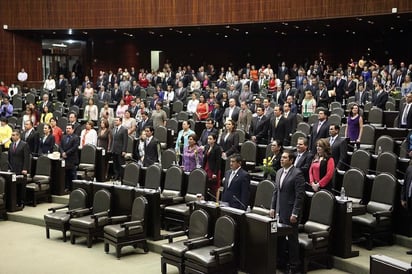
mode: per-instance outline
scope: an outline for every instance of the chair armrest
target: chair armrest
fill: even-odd
[[[380,218],[383,217],[389,217],[389,219],[392,215],[392,212],[390,211],[380,211],[373,213],[373,216],[377,219],[377,223],[381,222],[380,221]]]
[[[223,253],[226,253],[232,251],[233,247],[233,243],[232,245],[222,247],[214,249],[210,251],[210,255],[215,256],[217,256]]]
[[[94,214],[90,216],[93,220],[94,218],[95,227],[98,227],[99,218],[105,217],[109,217],[109,214],[110,210],[106,210],[108,211],[99,212]]]
[[[184,201],[184,197],[180,196],[176,196],[178,197],[173,197],[173,203],[176,203],[174,204],[178,203],[182,203]]]
[[[185,245],[187,246],[189,250],[198,248],[206,246],[210,244],[211,243],[211,239],[207,238],[203,238],[201,239],[189,241],[185,241],[184,244]]]
[[[91,213],[92,209],[93,208],[83,208],[85,209],[81,209],[70,211],[67,213],[71,215],[71,217],[76,217],[81,216],[86,214]]]
[[[168,239],[168,243],[172,243],[173,242],[173,238],[179,237],[182,236],[188,235],[188,230],[184,230],[186,231],[180,231],[173,233],[167,235],[166,238]]]
[[[309,234],[308,235],[309,238],[315,240],[322,237],[325,238],[329,237],[329,231],[320,231],[316,232],[313,232]]]
[[[59,206],[57,207],[49,208],[48,211],[52,211],[54,213],[58,210],[66,208],[68,208],[69,205],[67,204],[65,205]]]
[[[141,220],[134,220],[136,221],[132,221],[126,222],[122,224],[121,225],[122,228],[124,228],[128,229],[129,227],[136,226],[140,225],[143,226],[143,222],[145,221]]]
[[[109,218],[109,222],[113,224],[123,223],[129,220],[130,220],[130,215],[121,215],[119,216],[113,216]]]

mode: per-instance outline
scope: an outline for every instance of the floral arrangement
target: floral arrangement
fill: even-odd
[[[272,157],[268,157],[263,159],[263,164],[262,166],[258,166],[258,168],[264,172],[264,174],[269,175],[275,175],[276,173],[275,169],[273,168]]]

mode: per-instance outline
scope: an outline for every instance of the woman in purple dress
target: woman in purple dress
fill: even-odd
[[[197,145],[197,137],[195,134],[191,134],[188,139],[188,146],[184,148],[183,155],[183,168],[184,172],[190,172],[196,168],[198,168],[202,167],[203,161],[203,149]]]
[[[350,115],[347,120],[347,126],[345,132],[345,137],[350,139],[351,144],[352,143],[356,143],[356,144],[359,149],[362,134],[363,126],[363,119],[359,112],[359,106],[355,103],[351,108]]]

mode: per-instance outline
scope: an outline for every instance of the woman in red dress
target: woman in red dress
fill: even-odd
[[[210,134],[208,137],[208,144],[205,146],[204,151],[203,167],[207,174],[208,180],[208,189],[211,191],[207,191],[216,197],[212,197],[212,199],[216,199],[217,203],[219,199],[219,190],[221,183],[221,170],[220,172],[222,150],[220,146],[216,142],[217,138],[216,134]]]
[[[205,99],[204,95],[200,95],[199,99],[199,103],[197,106],[196,113],[197,121],[203,121],[207,119],[209,115],[209,106]]]

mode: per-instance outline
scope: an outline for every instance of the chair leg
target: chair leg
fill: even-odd
[[[147,242],[148,241],[144,240],[143,245],[143,249],[145,253],[148,253],[149,251],[148,244],[147,246]]]
[[[93,237],[90,235],[88,235],[87,238],[87,247],[89,248],[93,247],[92,246]]]
[[[167,268],[166,261],[165,263],[163,257],[161,257],[161,272],[162,274],[166,274],[167,272]]]
[[[63,240],[65,243],[67,239],[66,230],[63,230]]]
[[[105,253],[109,253],[109,244],[107,243],[104,244],[104,249]]]
[[[48,227],[46,225],[46,238],[49,239],[50,237],[50,232]]]
[[[37,198],[35,193],[33,193],[33,207],[36,207],[37,205]]]
[[[310,259],[305,256],[303,264],[303,272],[304,274],[308,272],[309,260]]]
[[[73,233],[71,233],[70,238],[70,240],[71,244],[75,244],[75,237]]]
[[[371,235],[368,235],[366,239],[367,239],[367,244],[366,248],[369,250],[372,250],[373,246],[373,239]]]
[[[116,246],[116,255],[117,259],[120,259],[121,253],[121,247],[120,246]]]

